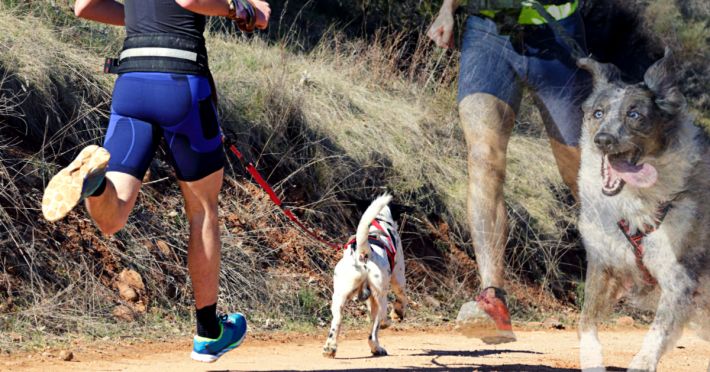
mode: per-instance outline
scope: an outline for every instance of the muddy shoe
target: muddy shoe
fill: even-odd
[[[82,200],[91,195],[101,184],[104,178],[110,155],[106,149],[95,145],[91,145],[84,148],[70,164],[51,179],[45,190],[42,201],[42,211],[44,216],[48,221],[53,222],[62,218]]]
[[[498,344],[512,342],[517,340],[512,330],[511,322],[509,312],[505,300],[505,292],[499,288],[490,287],[485,289],[477,296],[475,301],[468,302],[463,305],[460,310],[456,320],[456,329],[468,337],[477,338],[481,339],[485,344]]]

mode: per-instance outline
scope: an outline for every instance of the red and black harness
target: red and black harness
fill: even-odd
[[[391,271],[394,269],[396,251],[396,247],[391,230],[383,228],[379,219],[372,220],[371,226],[375,227],[380,233],[376,234],[370,234],[368,237],[368,241],[370,245],[374,245],[381,248],[386,252]],[[357,243],[355,236],[344,245],[345,249],[349,248],[355,251]],[[386,243],[379,239],[380,235],[386,237]]]
[[[618,227],[629,242],[631,244],[637,266],[641,272],[644,280],[646,284],[653,286],[657,285],[657,281],[653,276],[643,262],[644,249],[643,240],[646,236],[657,230],[669,211],[673,207],[669,201],[659,206],[654,220],[654,225],[645,224],[643,230],[639,229],[635,234],[631,234],[629,223],[624,219],[619,220],[617,223]]]

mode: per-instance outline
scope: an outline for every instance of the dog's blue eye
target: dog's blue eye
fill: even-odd
[[[632,119],[637,119],[641,116],[640,115],[637,111],[631,111],[627,113],[627,116]]]
[[[594,118],[598,119],[602,118],[603,114],[603,111],[599,110],[595,110],[593,114]]]

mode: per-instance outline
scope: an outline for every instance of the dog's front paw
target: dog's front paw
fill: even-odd
[[[580,331],[580,350],[579,348],[580,366],[584,372],[604,372],[606,371],[603,360],[602,346],[595,331]]]
[[[323,353],[322,355],[327,358],[335,358],[336,352],[336,348],[334,347],[327,346],[323,348]]]
[[[642,355],[637,354],[632,360],[627,371],[630,372],[654,372],[656,369],[656,364],[653,358]]]
[[[372,350],[371,352],[373,356],[386,356],[388,355],[387,351],[383,348],[379,346]]]

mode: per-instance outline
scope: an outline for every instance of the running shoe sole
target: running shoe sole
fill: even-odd
[[[456,330],[463,334],[465,336],[471,338],[478,338],[486,344],[494,345],[513,342],[516,341],[516,337],[512,331],[496,329],[493,322],[488,323],[484,322],[467,321],[465,322],[461,322],[456,326]]]
[[[84,185],[86,179],[106,171],[110,155],[106,149],[95,145],[91,145],[84,148],[70,164],[54,176],[50,181],[45,190],[42,201],[42,211],[45,218],[51,222],[57,221],[65,216],[82,200],[82,196]]]
[[[499,344],[513,342],[517,340],[512,330],[499,329],[491,317],[477,305],[476,301],[471,301],[462,306],[456,320],[456,325],[455,329],[467,337],[480,339],[487,344]]]

